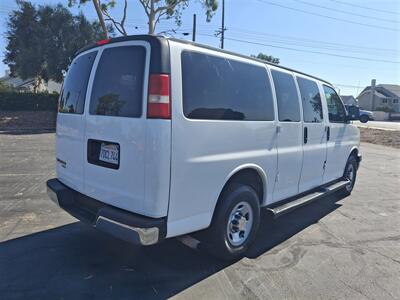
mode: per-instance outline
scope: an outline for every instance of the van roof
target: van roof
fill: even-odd
[[[323,82],[333,86],[330,82],[320,78],[297,70],[280,65],[265,61],[257,58],[242,54],[202,44],[186,40],[179,39],[160,35],[130,35],[127,36],[112,38],[106,44],[126,41],[135,40],[141,40],[148,41],[152,47],[159,47],[163,44],[168,40],[170,40],[179,43],[191,45],[201,48],[215,51],[256,61],[282,69],[297,73],[297,74],[304,75],[309,77]],[[93,48],[98,47],[104,44],[95,43],[84,47],[77,51],[76,55]]]

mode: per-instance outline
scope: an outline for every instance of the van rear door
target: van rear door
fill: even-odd
[[[85,100],[87,93],[87,87],[93,64],[95,60],[97,51],[92,51],[81,54],[74,59],[69,68],[69,70],[64,82],[59,101],[59,112],[57,118],[57,135],[56,142],[57,176],[59,180],[68,186],[80,192],[84,191],[84,160],[85,162],[84,149],[85,119],[84,110]]]
[[[85,155],[88,155],[85,164],[85,194],[93,198],[120,208],[149,216],[162,216],[161,210],[150,206],[158,199],[150,199],[146,203],[146,176],[147,168],[146,159],[150,161],[151,157],[145,157],[152,149],[146,149],[147,133],[152,125],[146,117],[147,89],[149,75],[150,53],[150,44],[144,41],[126,41],[128,42],[113,43],[105,45],[100,48],[98,58],[95,64],[96,69],[93,79],[90,84],[91,95],[86,107]],[[165,212],[168,202],[168,191],[165,199]],[[170,120],[168,120],[167,129],[170,133]],[[168,164],[168,182],[169,180],[169,160],[165,160]],[[160,181],[155,176],[152,181]]]

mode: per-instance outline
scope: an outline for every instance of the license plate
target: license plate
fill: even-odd
[[[119,164],[119,147],[116,145],[102,143],[101,146],[99,158],[99,160],[105,162],[117,165]]]

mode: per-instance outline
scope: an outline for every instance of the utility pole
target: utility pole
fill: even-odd
[[[225,16],[224,18],[225,14],[225,0],[223,0],[222,3],[222,20],[221,37],[221,49],[224,49],[224,33],[226,29],[225,28],[225,20],[224,22]]]
[[[196,14],[193,14],[193,26],[192,37],[192,41],[195,42],[196,38]]]
[[[375,110],[375,98],[374,96],[376,83],[376,79],[372,79],[371,82],[371,109],[372,111]]]

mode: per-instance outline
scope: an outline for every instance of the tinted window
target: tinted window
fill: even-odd
[[[70,66],[68,73],[64,81],[63,88],[61,92],[60,97],[59,112],[65,113],[69,113],[82,114],[84,109],[85,98],[87,89],[88,82],[90,74],[97,51],[95,51],[81,56],[74,60]]]
[[[332,122],[345,122],[346,111],[340,98],[334,90],[334,89],[324,85],[323,87],[327,103],[328,110],[329,116],[329,121]]]
[[[273,103],[270,84],[265,68],[228,59],[194,52],[182,52],[183,107],[185,116],[189,118],[198,119],[243,120],[274,120]]]
[[[300,110],[299,101],[298,97],[297,90],[293,76],[289,74],[273,70],[271,70],[274,83],[277,100],[278,108],[279,121],[290,122],[296,122],[300,121]]]
[[[142,110],[143,90],[143,86],[145,62],[145,48],[136,46],[130,46],[126,47],[120,47],[110,48],[103,51],[102,55],[97,68],[92,91],[90,106],[90,114],[129,117],[140,117]]]
[[[304,122],[315,123],[322,122],[323,116],[321,99],[318,87],[315,81],[302,78],[297,78],[297,80],[299,87],[302,100],[303,110],[303,114]]]

